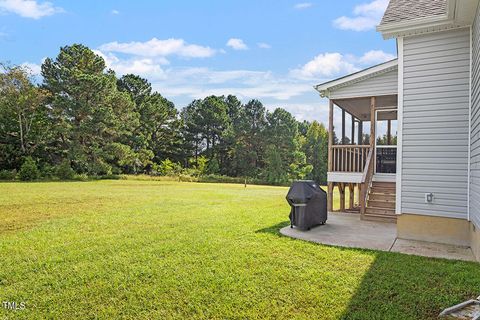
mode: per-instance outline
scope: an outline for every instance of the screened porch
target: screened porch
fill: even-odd
[[[328,164],[328,204],[329,210],[352,211],[357,210],[364,214],[368,211],[369,192],[374,188],[377,193],[380,186],[389,191],[395,188],[395,179],[397,167],[397,91],[398,84],[397,61],[394,60],[336,80],[331,81],[316,87],[322,96],[329,98],[329,141]],[[339,208],[333,208],[333,191],[336,186],[340,195],[340,201]],[[345,195],[349,191],[350,200],[348,204],[345,203]]]

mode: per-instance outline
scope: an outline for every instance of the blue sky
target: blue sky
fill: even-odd
[[[108,65],[119,74],[136,73],[150,80],[154,88],[181,108],[194,99],[211,94],[235,94],[244,101],[253,98],[261,100],[268,108],[283,107],[300,119],[326,121],[327,101],[319,97],[311,86],[393,58],[396,54],[395,41],[385,41],[375,29],[389,0],[294,1],[288,0],[251,0],[168,1],[86,0],[80,1],[0,0],[0,60],[29,66],[36,73],[44,57],[56,57],[61,46],[77,43],[85,44],[104,57]]]

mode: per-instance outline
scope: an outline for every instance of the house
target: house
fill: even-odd
[[[328,173],[329,209],[354,210],[354,200],[345,203],[345,193],[357,194],[361,219],[396,222],[397,234],[399,238],[469,246],[480,261],[480,13],[479,0],[391,0],[377,29],[385,39],[396,38],[398,54],[397,59],[315,86],[316,90],[330,101]],[[340,110],[342,127],[336,129],[338,140],[334,135],[334,110]],[[340,208],[333,208],[332,195],[335,187],[341,194]]]

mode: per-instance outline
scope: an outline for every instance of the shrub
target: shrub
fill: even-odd
[[[150,175],[154,176],[158,176],[162,174],[161,173],[160,165],[156,163],[153,163],[151,166],[151,168]]]
[[[162,161],[161,162],[159,166],[159,171],[161,175],[167,176],[171,176],[175,174],[175,165],[170,159],[166,159]]]
[[[44,164],[41,168],[40,173],[41,178],[48,179],[52,179],[56,176],[55,171],[55,167],[52,166],[48,164]]]
[[[198,182],[207,183],[225,183],[240,184],[244,184],[245,182],[249,185],[269,185],[286,186],[290,186],[291,181],[280,182],[276,183],[272,183],[268,181],[250,177],[247,178],[243,177],[233,177],[218,175],[204,175],[197,179]]]
[[[56,167],[55,175],[62,180],[69,180],[73,179],[75,175],[75,171],[71,168],[70,161],[66,160],[63,160],[61,164]]]
[[[96,160],[98,161],[92,161],[94,162],[88,164],[87,168],[88,174],[93,176],[110,175],[112,174],[112,167],[108,164],[101,160]]]
[[[106,175],[103,175],[95,177],[99,180],[118,180],[122,179],[122,176],[117,174],[110,174]]]
[[[269,184],[278,185],[286,183],[288,181],[288,177],[285,169],[282,162],[282,158],[280,152],[276,146],[272,146],[267,149],[266,169],[264,173],[264,178]]]
[[[173,162],[169,159],[164,159],[160,164],[154,163],[152,165],[151,175],[170,176],[177,176],[182,173],[183,169],[181,165],[181,164]]]
[[[21,167],[19,171],[19,176],[20,180],[25,181],[30,181],[38,179],[39,175],[40,174],[37,166],[34,160],[30,157],[26,157],[24,162]]]
[[[80,174],[75,174],[73,178],[73,180],[82,181],[88,181],[89,179],[88,175],[84,173]]]
[[[195,165],[195,169],[198,171],[198,175],[204,175],[206,172],[208,161],[206,157],[205,156],[202,156],[198,157],[196,167]]]
[[[122,169],[117,166],[112,166],[112,175],[121,175],[122,173]]]
[[[182,174],[181,173],[178,177],[178,181],[183,182],[198,182],[198,177]]]
[[[239,177],[231,177],[218,175],[210,174],[209,175],[205,175],[199,178],[199,182],[218,183],[227,183],[244,184],[245,182],[245,178]]]
[[[146,174],[140,174],[138,175],[122,175],[121,174],[120,179],[125,180],[130,180],[149,181],[179,181],[179,177],[158,176],[144,175]]]
[[[220,170],[220,166],[216,158],[213,158],[209,160],[207,164],[206,171],[209,174],[214,174],[212,175],[218,174],[218,173]]]
[[[17,175],[17,171],[14,169],[12,170],[0,170],[0,180],[6,180],[8,181],[15,180],[15,179]]]
[[[181,175],[188,176],[197,177],[199,176],[198,171],[197,169],[193,168],[185,168],[184,170],[183,168]]]

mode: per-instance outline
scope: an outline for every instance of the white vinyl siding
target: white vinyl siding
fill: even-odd
[[[388,95],[396,95],[398,88],[398,70],[394,70],[390,71],[383,74],[377,75],[375,77],[369,78],[347,86],[334,89],[330,90],[330,99],[336,99],[349,98],[377,96]]]
[[[477,9],[476,18],[472,28],[472,68],[471,101],[472,105],[471,114],[471,149],[470,182],[470,217],[473,223],[480,229],[480,7]]]
[[[461,29],[447,32],[440,32],[404,38],[403,49],[404,58],[403,94],[403,118],[402,135],[403,139],[401,181],[401,211],[407,213],[467,219],[468,169],[469,101],[470,29]],[[430,204],[425,203],[425,193],[434,193],[434,203]]]

